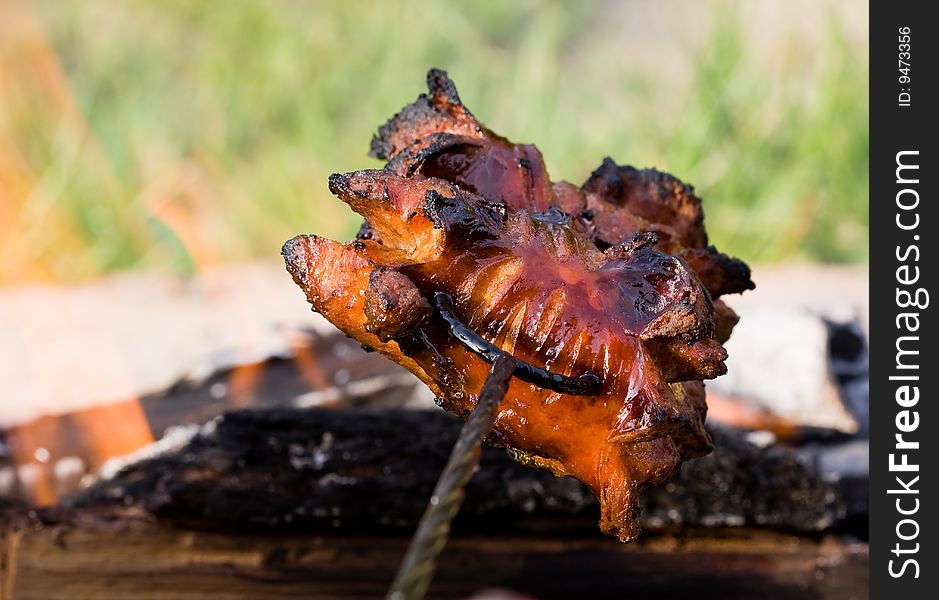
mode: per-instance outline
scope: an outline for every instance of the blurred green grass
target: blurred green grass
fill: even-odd
[[[646,53],[627,52],[620,25],[608,18],[610,3],[389,1],[370,3],[243,0],[235,2],[45,0],[0,9],[20,12],[16,34],[0,44],[0,283],[40,279],[70,282],[129,267],[186,272],[214,262],[276,257],[282,241],[302,231],[347,239],[360,221],[326,191],[326,177],[332,172],[379,166],[364,155],[375,128],[421,91],[428,66],[447,68],[470,109],[491,128],[516,141],[537,143],[554,178],[581,183],[606,154],[622,163],[663,168],[695,186],[704,199],[709,233],[718,248],[754,263],[794,260],[857,262],[867,259],[868,125],[866,46],[849,37],[837,12],[830,11],[817,48],[784,39],[775,50],[772,69],[753,56],[752,36],[733,2],[715,2],[704,43],[681,72],[670,71],[656,53],[676,40],[662,39]]]

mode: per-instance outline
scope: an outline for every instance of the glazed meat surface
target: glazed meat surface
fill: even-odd
[[[388,161],[385,168],[330,176],[330,190],[366,219],[357,240],[345,245],[313,235],[296,236],[283,247],[288,269],[315,309],[347,334],[409,369],[433,390],[443,407],[463,417],[471,411],[491,365],[452,336],[435,296],[451,299],[454,316],[497,349],[553,374],[570,377],[594,376],[601,382],[587,393],[566,393],[514,377],[500,407],[490,442],[508,447],[516,459],[580,479],[594,490],[601,506],[601,529],[628,541],[637,535],[638,496],[644,486],[665,481],[683,460],[707,454],[712,444],[703,426],[706,410],[702,380],[723,374],[726,354],[721,345],[737,318],[717,296],[752,288],[747,266],[708,247],[699,200],[690,188],[667,174],[621,167],[607,159],[582,187],[549,181],[542,157],[534,146],[513,144],[485,129],[461,103],[453,84],[442,71],[432,70],[428,76],[429,92],[382,126],[372,144],[372,155]]]

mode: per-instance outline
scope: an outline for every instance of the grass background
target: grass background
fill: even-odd
[[[325,189],[328,173],[379,165],[364,155],[375,128],[423,90],[428,66],[447,68],[468,107],[491,128],[515,141],[537,143],[554,178],[581,183],[607,154],[622,163],[661,168],[694,185],[704,199],[709,233],[719,248],[754,263],[796,260],[861,263],[867,258],[868,134],[867,3],[845,1],[565,2],[530,0],[507,2],[234,0],[225,2],[166,0],[0,0],[0,285],[36,281],[76,281],[118,270],[143,268],[185,273],[216,262],[276,257],[282,241],[301,231],[350,238],[360,221]]]

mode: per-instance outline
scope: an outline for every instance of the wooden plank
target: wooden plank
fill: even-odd
[[[381,598],[408,543],[405,537],[269,535],[233,535],[177,529],[140,519],[125,519],[118,522],[84,522],[71,527],[7,530],[4,541],[14,555],[5,561],[3,599],[30,600],[150,600],[345,599]],[[658,600],[685,598],[837,599],[866,598],[868,546],[829,536],[817,540],[780,534],[748,531],[743,535],[684,538],[654,536],[629,546],[604,536],[544,538],[459,536],[447,546],[429,598],[462,599],[483,588],[500,587],[526,593],[541,599],[654,597]]]

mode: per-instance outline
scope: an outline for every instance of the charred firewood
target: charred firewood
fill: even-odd
[[[186,443],[160,455],[130,465],[110,479],[97,483],[74,502],[81,509],[137,506],[163,520],[191,528],[232,532],[298,531],[403,534],[414,528],[461,427],[459,420],[443,412],[406,410],[308,410],[273,408],[229,413],[205,426]],[[792,451],[782,447],[757,448],[733,430],[712,430],[717,442],[715,452],[684,469],[665,486],[647,491],[643,499],[642,526],[655,532],[679,525],[686,527],[773,527],[808,533],[840,527],[845,516],[844,499],[836,486],[825,482]],[[499,449],[488,447],[483,450],[480,470],[467,486],[464,504],[454,526],[458,531],[542,534],[546,535],[590,531],[598,513],[590,490],[571,477],[555,478],[549,471],[521,466]]]

